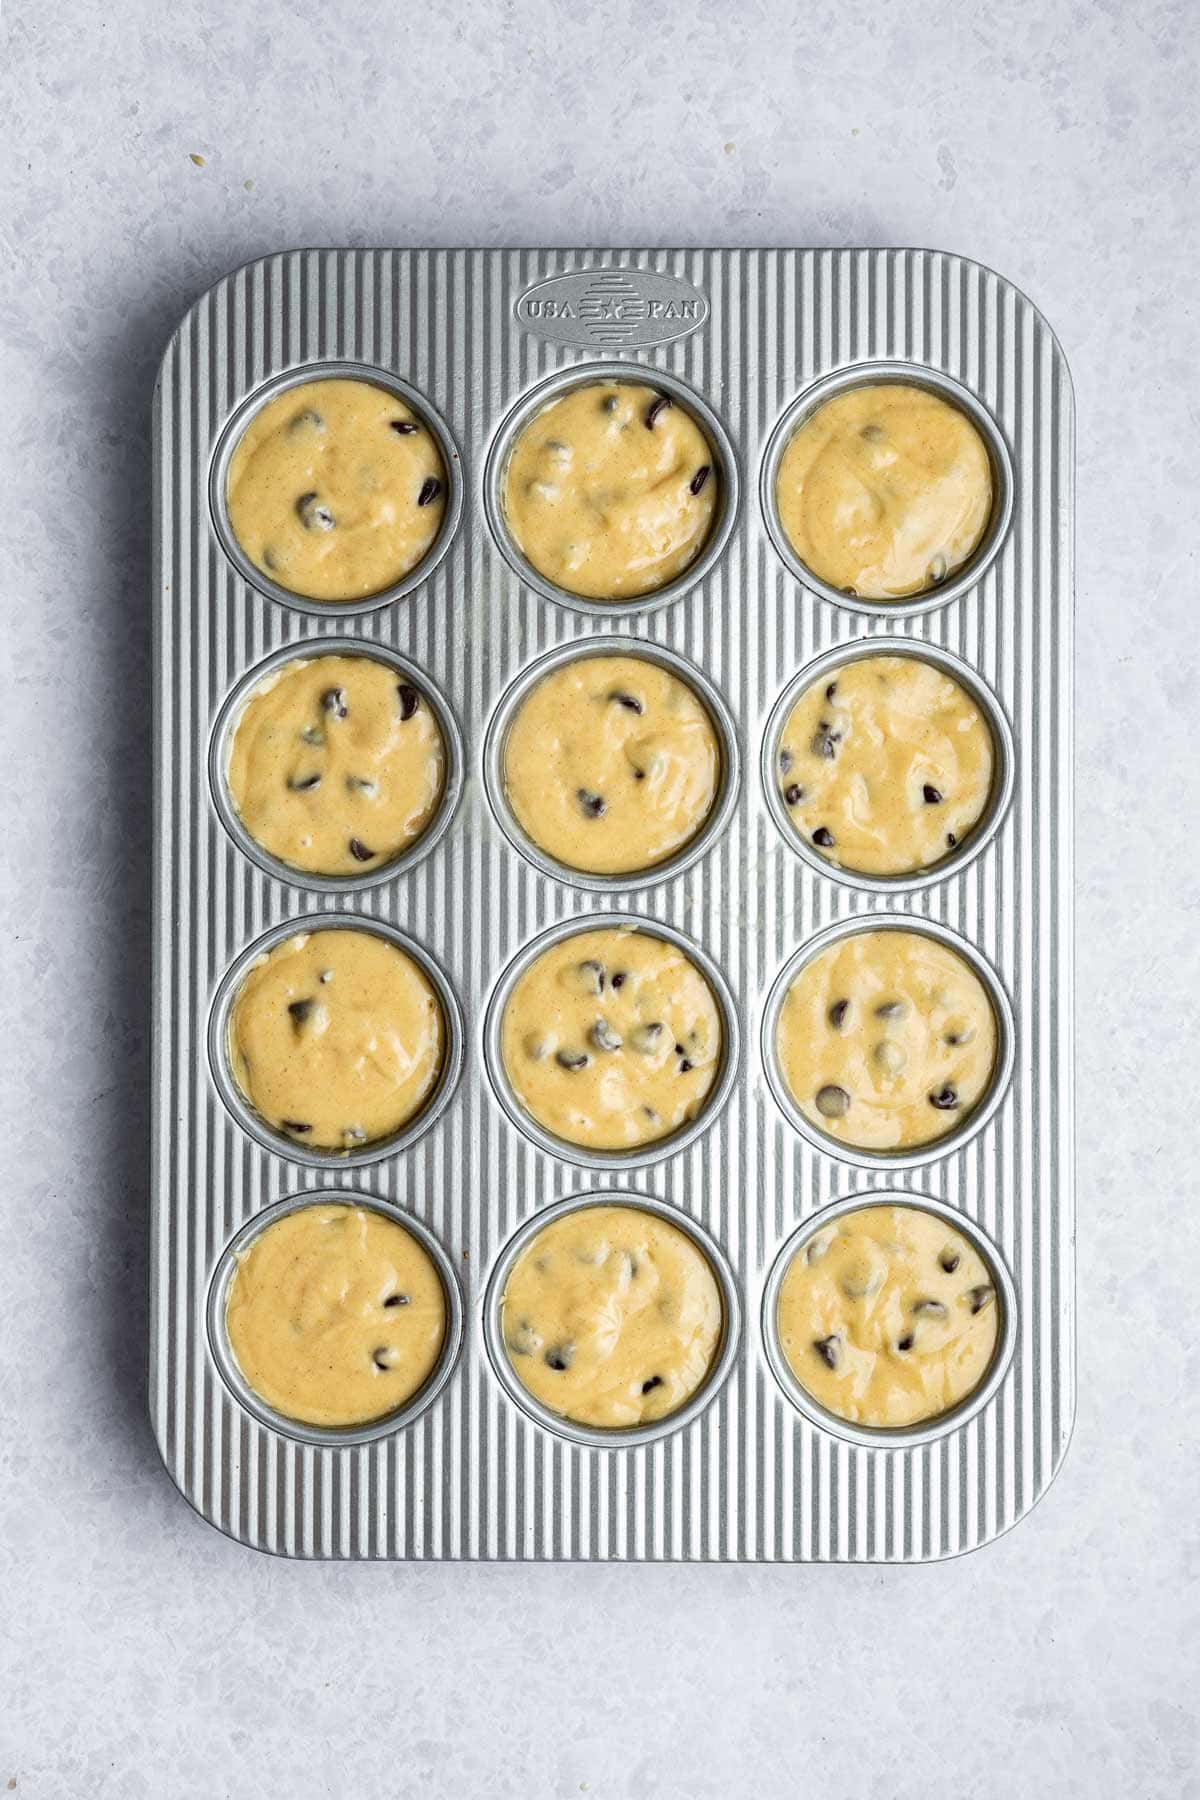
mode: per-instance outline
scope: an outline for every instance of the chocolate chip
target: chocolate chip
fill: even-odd
[[[832,701],[836,695],[837,687],[837,681],[833,680],[825,687],[825,697],[828,701]]]
[[[832,1335],[813,1341],[813,1349],[830,1370],[836,1370],[839,1366],[841,1358],[841,1339],[837,1334]]]
[[[778,763],[781,773],[786,773],[791,769],[794,759],[793,754],[790,749],[784,747],[779,751]]]
[[[416,424],[409,420],[394,420],[389,422],[391,429],[399,435],[403,436],[415,434],[418,428]]]
[[[289,777],[287,784],[289,791],[296,792],[306,792],[314,790],[320,784],[321,778],[320,773],[313,773],[298,777]]]
[[[556,1061],[562,1069],[572,1072],[577,1071],[587,1066],[590,1060],[585,1051],[570,1049],[561,1049],[556,1052]]]
[[[345,718],[348,714],[348,706],[344,691],[341,687],[331,687],[322,693],[320,703],[324,712],[338,718]]]
[[[624,971],[615,971],[611,977],[611,985],[614,990],[619,990],[624,984],[627,978]]]
[[[828,1020],[833,1029],[840,1030],[845,1021],[851,1002],[847,999],[838,999],[830,1008],[828,1014]]]
[[[387,1296],[382,1303],[385,1308],[391,1308],[410,1305],[410,1296],[404,1293],[396,1292]]]
[[[321,984],[326,984],[332,980],[333,976],[333,971],[328,969],[321,972],[319,976],[319,980]]]
[[[602,796],[596,794],[585,788],[581,787],[577,790],[577,801],[584,815],[594,819],[603,816],[606,810],[606,803]]]
[[[269,547],[264,547],[262,554],[262,564],[269,571],[276,571],[279,566],[279,560],[273,549]]]
[[[939,1257],[940,1267],[947,1273],[953,1273],[959,1266],[961,1259],[960,1254],[952,1250],[944,1250]]]
[[[947,833],[947,844],[949,848],[953,848],[957,846],[958,840],[954,833]]]
[[[939,586],[946,580],[948,573],[948,562],[944,555],[938,554],[932,558],[928,568],[928,578],[932,586]]]
[[[656,1374],[644,1381],[641,1388],[641,1393],[646,1394],[665,1384],[663,1378]]]
[[[613,392],[604,396],[601,403],[602,409],[606,414],[612,414],[617,411],[619,404],[619,396]]]
[[[956,1087],[950,1084],[946,1084],[940,1089],[929,1094],[928,1098],[931,1105],[939,1110],[954,1110],[961,1104]]]
[[[659,1116],[653,1107],[648,1104],[643,1103],[640,1110],[644,1115],[652,1124],[657,1124],[661,1122]]]
[[[711,473],[711,465],[702,465],[693,477],[689,485],[691,493],[695,496],[699,495],[706,483]]]
[[[589,1034],[592,1042],[597,1049],[608,1052],[614,1052],[622,1048],[622,1038],[602,1017],[594,1023]]]
[[[878,1004],[874,1009],[874,1013],[877,1018],[886,1019],[902,1016],[907,1010],[906,1002],[902,1000],[891,1000]]]
[[[812,839],[814,845],[824,849],[832,848],[835,844],[835,839],[831,831],[823,826],[818,828],[813,832]]]
[[[595,994],[604,992],[605,978],[604,964],[595,959],[587,959],[577,964],[577,971],[584,979],[585,991]]]
[[[644,421],[647,428],[652,429],[661,413],[673,404],[669,396],[659,394],[653,401],[647,410]]]
[[[538,1340],[531,1324],[526,1319],[506,1334],[505,1342],[509,1350],[517,1355],[530,1355],[537,1348]]]
[[[310,407],[305,408],[295,415],[289,423],[288,429],[289,435],[298,435],[306,430],[323,430],[325,421],[319,412]]]
[[[941,1301],[930,1298],[923,1298],[912,1303],[911,1312],[917,1316],[926,1316],[934,1318],[945,1318],[947,1314],[947,1308]]]
[[[357,861],[364,862],[370,861],[375,857],[376,853],[365,845],[356,837],[351,837],[349,841],[349,849],[351,854]]]
[[[300,496],[296,502],[296,511],[302,523],[307,530],[330,531],[335,527],[336,521],[332,511],[318,499],[318,494],[314,491]]]
[[[915,1341],[913,1333],[909,1333],[897,1340],[896,1347],[897,1351],[902,1352],[906,1352],[912,1349]]]
[[[644,714],[644,706],[641,700],[635,696],[623,690],[614,690],[608,693],[607,699],[638,715]]]
[[[851,1097],[845,1089],[835,1084],[826,1084],[817,1091],[815,1101],[818,1112],[825,1118],[841,1118],[848,1112],[851,1102]]]
[[[397,689],[400,707],[400,714],[402,721],[407,721],[415,714],[420,705],[420,695],[418,690],[409,683],[399,683]]]
[[[966,1296],[972,1316],[976,1315],[992,1302],[995,1298],[995,1289],[989,1284],[981,1284],[968,1290]]]
[[[420,490],[417,501],[418,508],[427,506],[437,499],[442,491],[442,483],[440,479],[434,476],[428,476],[424,482]]]
[[[634,766],[633,772],[635,780],[640,781],[645,778],[645,770],[639,767]]]
[[[852,585],[847,585],[842,591],[849,597],[857,597],[859,591]]]
[[[283,1119],[281,1123],[283,1129],[292,1133],[303,1135],[312,1132],[312,1124],[293,1120]]]
[[[345,784],[348,791],[352,793],[361,793],[365,795],[372,796],[378,792],[378,785],[374,780],[349,774],[345,779]]]
[[[545,1353],[544,1359],[548,1367],[557,1372],[563,1372],[569,1370],[573,1360],[574,1346],[570,1344],[561,1344],[550,1347]]]
[[[663,1030],[662,1022],[650,1022],[638,1026],[629,1034],[628,1041],[631,1048],[640,1053],[648,1053],[655,1048]]]
[[[674,1048],[675,1054],[682,1056],[685,1054],[683,1043],[675,1043]]]
[[[861,428],[860,434],[865,441],[876,442],[882,440],[884,434],[882,428],[875,424],[868,423]]]
[[[692,1071],[694,1066],[690,1060],[685,1057],[680,1061],[678,1073],[684,1074]]]
[[[922,790],[925,803],[931,805],[937,805],[943,802],[944,797],[941,791],[933,784],[925,783]]]
[[[813,755],[828,760],[833,760],[836,756],[836,744],[841,741],[842,734],[832,730],[829,721],[821,720],[810,742],[810,750]]]
[[[804,797],[804,789],[800,784],[792,783],[787,786],[784,791],[784,798],[787,806],[796,806]]]
[[[308,1020],[315,1002],[310,998],[305,998],[288,1004],[287,1010],[297,1031]]]

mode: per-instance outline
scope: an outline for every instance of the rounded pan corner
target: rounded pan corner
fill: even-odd
[[[995,281],[999,287],[1013,294],[1027,307],[1050,338],[1066,378],[1073,414],[1076,406],[1076,393],[1072,369],[1060,335],[1041,308],[1024,287],[991,265],[979,259],[933,245],[909,246],[909,252],[925,256],[938,256],[952,260],[963,268],[975,271]]]

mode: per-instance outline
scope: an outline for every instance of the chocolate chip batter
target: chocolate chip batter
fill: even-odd
[[[435,1367],[445,1334],[445,1298],[439,1273],[421,1243],[400,1225],[369,1208],[314,1204],[288,1213],[262,1231],[239,1257],[226,1300],[226,1327],[234,1357],[247,1383],[270,1407],[292,1419],[323,1427],[358,1426],[398,1409],[423,1387]]]
[[[446,500],[447,477],[437,440],[422,419],[391,392],[362,380],[331,377],[283,390],[252,418],[231,456],[227,481],[227,511],[232,532],[249,560],[289,591],[318,600],[351,601],[374,595],[402,580],[426,556],[440,531]]]
[[[777,1315],[780,1346],[793,1375],[818,1403],[841,1418],[871,1427],[905,1427],[943,1414],[972,1394],[985,1376],[994,1356],[998,1332],[998,1301],[990,1270],[964,1236],[925,1210],[901,1205],[870,1207],[843,1215],[796,1252],[780,1286]]]
[[[875,1150],[899,1150],[930,1143],[957,1129],[983,1097],[993,1074],[997,1043],[996,1025],[988,996],[977,976],[961,957],[931,937],[914,931],[865,929],[834,942],[799,970],[785,997],[778,1019],[777,1048],[783,1076],[800,1110],[818,1127],[852,1147]]]
[[[925,387],[889,382],[843,390],[825,402],[798,428],[783,453],[777,475],[776,498],[781,525],[799,560],[821,580],[847,593],[869,599],[895,599],[937,589],[970,559],[987,529],[994,501],[991,468],[983,438],[965,413]]]
[[[798,834],[835,865],[877,877],[907,874],[939,862],[965,841],[985,810],[991,790],[994,757],[991,733],[979,709],[959,684],[935,666],[907,656],[873,656],[846,663],[830,678],[821,678],[800,697],[785,722],[777,755],[777,778],[788,816]]]
[[[443,737],[426,694],[388,665],[366,657],[326,656],[292,662],[269,676],[253,691],[236,724],[228,765],[229,795],[249,834],[269,853],[299,870],[327,875],[360,874],[394,859],[421,836],[436,810],[446,773]]]
[[[713,805],[721,770],[720,749],[710,716],[690,687],[661,665],[636,657],[587,657],[547,674],[524,699],[507,735],[503,756],[506,797],[524,831],[544,852],[573,868],[604,874],[633,872],[653,867],[681,849],[702,826]]]
[[[551,1410],[581,1424],[603,1428],[629,1428],[676,1413],[705,1381],[720,1344],[723,1316],[720,1288],[706,1259],[688,1235],[656,1215],[626,1206],[585,1207],[554,1220],[532,1239],[511,1270],[502,1301],[502,1332],[514,1373],[533,1396]]]
[[[547,949],[518,979],[506,1005],[500,1030],[504,1067],[519,1102],[544,1129],[571,1143],[598,1150],[629,1149],[667,1137],[700,1112],[720,1069],[722,1034],[718,1007],[707,981],[681,949],[648,931],[614,928],[580,932]]]
[[[552,582],[574,594],[612,602],[653,592],[673,581],[698,557],[709,535],[717,508],[719,476],[713,450],[692,416],[664,393],[641,383],[609,381],[575,387],[549,403],[521,431],[510,454],[503,486],[503,512],[513,539],[530,564]]]
[[[299,934],[283,941],[250,968],[231,1007],[228,1051],[234,1077],[250,1105],[267,1123],[306,1147],[351,1151],[395,1133],[416,1116],[432,1094],[442,1065],[445,1028],[439,999],[424,973],[406,953],[376,933],[339,928]]]

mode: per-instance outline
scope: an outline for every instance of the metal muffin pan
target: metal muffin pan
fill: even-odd
[[[168,1471],[203,1517],[246,1544],[297,1556],[822,1560],[927,1560],[984,1544],[1029,1510],[1062,1462],[1074,1406],[1070,836],[1073,405],[1068,371],[1052,332],[1024,296],[989,270],[935,251],[287,252],[239,269],[199,299],[169,344],[155,394],[155,924],[151,1416]],[[879,922],[946,934],[987,973],[1004,1059],[985,1105],[919,1160],[920,1204],[944,1206],[1005,1274],[1005,1350],[970,1403],[912,1442],[860,1440],[796,1404],[779,1379],[762,1305],[782,1253],[831,1204],[877,1198],[845,1190],[860,1157],[791,1120],[775,1101],[764,1033],[775,977],[835,930]],[[378,1205],[428,1233],[462,1283],[462,1348],[400,1415],[327,1442],[271,1415],[230,1370],[220,1310],[231,1257],[279,1206],[316,1198]],[[694,1232],[719,1274],[732,1330],[696,1403],[630,1442],[587,1441],[510,1389],[495,1358],[494,1315],[513,1248],[580,1191],[590,1201],[647,1204]],[[231,817],[220,758],[247,687],[284,661],[353,649],[396,659],[445,710],[462,786],[409,856],[364,878],[315,880],[263,858]],[[685,943],[726,1011],[726,1066],[706,1109],[676,1137],[612,1161],[542,1137],[507,1092],[494,1035],[513,974],[555,937],[621,920]],[[924,653],[967,684],[986,709],[999,753],[994,802],[961,856],[879,888],[819,860],[777,825],[770,760],[785,695],[831,656]],[[998,495],[989,538],[961,578],[911,602],[856,602],[789,568],[772,535],[773,466],[792,428],[830,384],[890,377],[952,386],[991,446]],[[313,602],[274,587],[242,558],[224,520],[224,471],[243,423],[281,386],[338,372],[392,386],[438,432],[451,489],[439,541],[403,584],[359,603]],[[407,1133],[348,1155],[310,1152],[263,1127],[235,1090],[224,1053],[227,1008],[246,964],[292,932],[334,925],[381,929],[426,963],[443,1000],[451,1052],[438,1092]],[[726,783],[706,829],[675,859],[641,877],[590,880],[540,857],[506,813],[499,758],[512,709],[540,671],[600,649],[658,657],[692,681],[712,713],[727,756]],[[722,507],[701,556],[669,589],[631,602],[586,601],[540,580],[507,537],[499,494],[512,433],[566,384],[616,377],[663,387],[702,424],[722,469]],[[889,1198],[909,1198],[910,1163],[888,1159]],[[739,506],[741,470],[759,485],[762,510]],[[370,1160],[372,1195],[347,1183]],[[763,779],[738,782],[747,758]]]

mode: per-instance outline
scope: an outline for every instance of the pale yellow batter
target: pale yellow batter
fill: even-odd
[[[552,582],[574,594],[609,601],[648,594],[675,580],[699,555],[709,535],[718,503],[719,473],[711,446],[689,412],[655,388],[631,382],[602,382],[576,387],[549,403],[521,431],[509,457],[503,487],[503,512],[512,537],[530,564]]]
[[[677,1412],[706,1380],[721,1339],[723,1313],[720,1290],[707,1260],[686,1233],[654,1214],[626,1206],[585,1207],[557,1219],[534,1237],[512,1268],[502,1301],[502,1331],[513,1370],[526,1389],[547,1408],[581,1424],[604,1428],[630,1428]]]
[[[795,1377],[820,1405],[843,1419],[871,1427],[905,1427],[947,1412],[976,1390],[992,1362],[998,1334],[998,1301],[990,1271],[965,1237],[936,1216],[917,1208],[900,1205],[870,1207],[843,1215],[796,1252],[780,1286],[777,1319],[780,1346]]]
[[[849,1145],[871,1150],[900,1150],[929,1143],[958,1128],[986,1093],[993,1071],[997,1039],[993,1010],[980,980],[960,956],[927,935],[912,931],[865,929],[833,943],[802,967],[786,993],[778,1018],[777,1049],[782,1072],[799,1109],[818,1127]]]
[[[721,755],[710,716],[690,687],[667,669],[640,657],[589,657],[545,675],[525,698],[506,737],[503,760],[506,797],[524,831],[545,853],[576,869],[605,874],[639,871],[663,862],[695,836],[711,810],[720,776]]]
[[[547,949],[517,980],[504,1010],[500,1045],[507,1076],[520,1103],[544,1129],[571,1143],[598,1150],[630,1149],[669,1136],[697,1114],[712,1089],[720,1068],[722,1036],[718,1007],[707,981],[681,949],[648,931],[614,927],[581,932]]]
[[[853,660],[814,684],[797,701],[784,726],[777,755],[777,777],[789,818],[798,834],[835,865],[866,874],[888,876],[909,873],[939,862],[966,839],[986,808],[993,778],[993,747],[990,731],[978,708],[959,684],[933,665],[909,657],[875,656]]]
[[[229,758],[228,783],[233,805],[250,835],[267,851],[296,869],[328,875],[361,873],[394,859],[421,836],[436,809],[444,783],[444,740],[426,694],[391,667],[367,657],[326,656],[287,664],[255,689],[237,721]]]
[[[938,588],[970,559],[987,529],[994,501],[991,468],[983,438],[965,413],[926,388],[892,382],[847,389],[825,402],[793,435],[779,463],[776,497],[781,524],[799,560],[824,583],[867,599],[895,599]]]
[[[396,1133],[417,1114],[430,1097],[441,1069],[445,1028],[439,1000],[424,972],[401,949],[373,932],[331,928],[286,939],[249,969],[229,1013],[229,1054],[233,1075],[250,1105],[269,1124],[305,1146],[331,1150],[352,1150]]]
[[[399,1224],[368,1208],[314,1204],[286,1214],[259,1234],[237,1260],[227,1299],[226,1324],[231,1349],[247,1383],[270,1407],[290,1418],[322,1427],[355,1426],[397,1410],[425,1385],[437,1361],[445,1335],[445,1297],[439,1273],[423,1246]]]
[[[438,442],[424,421],[391,392],[359,379],[328,378],[285,389],[254,416],[231,455],[227,480],[227,507],[231,530],[248,559],[290,592],[320,600],[349,601],[371,596],[397,583],[421,562],[438,536],[445,510],[447,478]]]

